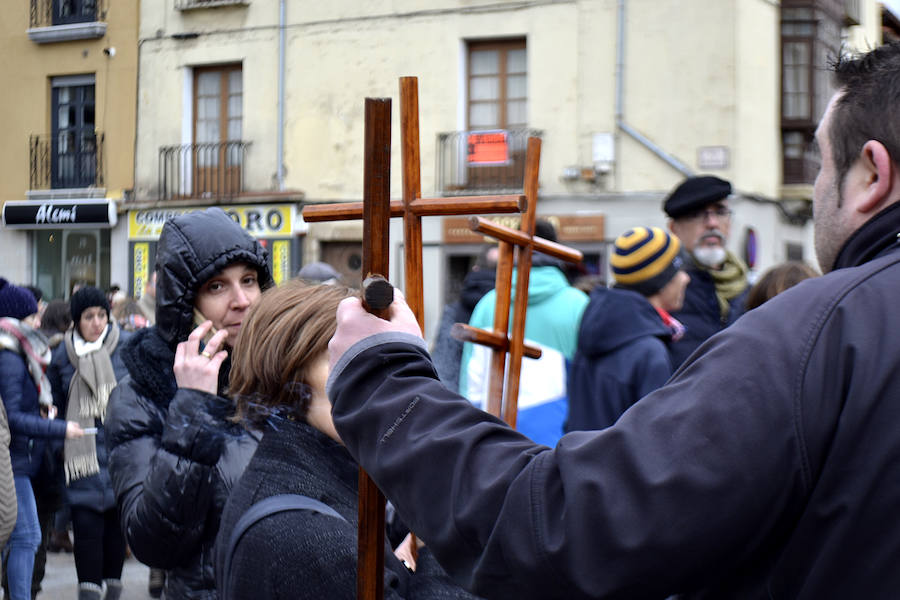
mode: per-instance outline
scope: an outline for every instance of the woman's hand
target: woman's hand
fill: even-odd
[[[187,340],[178,344],[175,354],[174,371],[176,382],[179,388],[189,388],[214,394],[218,393],[218,376],[221,365],[227,357],[227,351],[220,350],[228,334],[228,330],[220,330],[210,339],[201,353],[200,348],[200,342],[213,325],[208,319],[192,331]]]
[[[84,436],[84,431],[78,423],[74,421],[67,421],[66,428],[66,433],[65,437],[68,439],[75,439],[80,438]]]
[[[424,543],[418,537],[414,538],[410,532],[396,548],[394,551],[395,556],[411,571],[415,571],[416,567],[416,550],[420,548],[424,547]],[[413,539],[415,539],[415,551],[413,548]]]

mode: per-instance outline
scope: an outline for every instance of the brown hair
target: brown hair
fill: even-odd
[[[281,412],[301,418],[305,417],[313,393],[306,381],[309,367],[326,352],[328,343],[336,329],[336,309],[341,300],[355,294],[350,288],[337,285],[315,285],[295,279],[265,292],[251,308],[242,326],[234,347],[230,375],[230,394],[236,401],[235,421],[243,421],[254,427],[261,427],[273,412]]]
[[[775,296],[806,279],[819,276],[819,273],[805,263],[797,261],[789,261],[771,268],[757,281],[749,291],[746,303],[747,310],[754,309]]]

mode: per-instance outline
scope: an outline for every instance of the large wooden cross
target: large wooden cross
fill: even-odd
[[[541,139],[530,136],[527,146],[524,189],[527,207],[517,230],[494,223],[481,217],[470,217],[470,226],[472,230],[497,239],[500,243],[495,283],[495,303],[493,331],[486,331],[461,323],[454,324],[452,335],[457,339],[486,346],[492,349],[488,394],[485,410],[507,422],[512,427],[516,427],[519,381],[523,356],[540,358],[541,349],[525,344],[524,334],[530,273],[533,250],[567,261],[578,263],[584,259],[581,252],[534,235],[535,228]],[[511,298],[514,250],[516,257],[517,278],[514,303]],[[510,304],[513,304],[513,325],[509,328]],[[507,353],[509,357],[509,367],[506,371]]]
[[[390,169],[390,99],[366,99],[366,152],[363,202],[305,206],[301,214],[306,222],[364,219],[363,262],[364,279],[374,275],[388,276],[388,217],[402,217],[404,223],[405,297],[424,334],[424,293],[423,286],[421,217],[426,216],[443,216],[521,212],[525,209],[525,195],[478,196],[421,199],[417,78],[405,77],[400,79],[403,186],[402,202],[389,201]],[[357,593],[360,600],[381,600],[383,596],[383,563],[384,497],[365,472],[360,468],[359,485],[359,525]],[[379,116],[369,117],[370,104],[380,108],[371,110]]]

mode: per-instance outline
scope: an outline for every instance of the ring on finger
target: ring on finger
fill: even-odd
[[[208,352],[205,350],[199,353],[206,358],[211,360],[212,359],[212,355]]]

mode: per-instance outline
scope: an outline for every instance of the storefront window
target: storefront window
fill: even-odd
[[[109,287],[110,233],[109,229],[48,229],[34,231],[34,281],[48,299],[68,299],[75,285],[92,285],[104,290]]]

